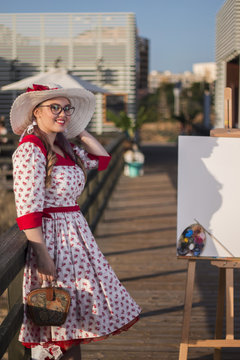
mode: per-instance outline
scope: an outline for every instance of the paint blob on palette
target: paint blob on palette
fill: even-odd
[[[178,241],[177,246],[177,251],[178,255],[183,256],[199,256],[202,252],[206,243],[206,234],[204,228],[199,224],[192,224],[186,228],[185,229],[182,233]]]

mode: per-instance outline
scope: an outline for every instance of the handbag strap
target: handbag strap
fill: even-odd
[[[54,296],[54,287],[50,287],[46,289],[46,300],[51,301],[53,300]]]
[[[49,286],[46,290],[46,300],[50,301],[54,300],[54,290],[57,285],[56,280],[52,280],[52,283],[50,288]]]

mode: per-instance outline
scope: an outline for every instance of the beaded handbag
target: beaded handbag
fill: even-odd
[[[69,310],[70,302],[70,297],[69,292],[64,289],[58,287],[52,286],[54,287],[45,287],[36,289],[30,292],[27,297],[27,312],[28,316],[36,325],[43,326],[58,326],[63,324],[66,320],[67,315]]]

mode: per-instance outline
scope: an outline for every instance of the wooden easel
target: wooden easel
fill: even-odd
[[[211,265],[219,267],[219,279],[218,294],[216,318],[215,339],[197,340],[189,340],[189,335],[193,294],[196,264],[196,261],[200,259],[191,257],[188,261],[187,284],[186,282],[185,299],[181,344],[180,342],[179,360],[187,360],[188,351],[189,347],[210,347],[214,348],[214,360],[221,360],[221,347],[240,347],[240,340],[234,339],[234,269],[240,268],[240,259],[217,259],[211,261]],[[225,292],[226,294],[226,338],[222,340],[224,309],[224,302]]]
[[[234,339],[234,269],[240,268],[240,258],[227,258],[211,259],[203,258],[200,260],[211,260],[211,265],[219,267],[219,276],[218,293],[216,319],[215,334],[215,339],[197,340],[189,340],[189,335],[193,294],[196,265],[196,261],[201,259],[198,257],[190,257],[192,258],[187,258],[188,262],[187,283],[186,281],[185,298],[183,319],[182,334],[179,355],[179,360],[187,360],[188,352],[189,347],[210,347],[214,348],[214,360],[221,360],[221,347],[240,347],[240,340]],[[225,88],[224,95],[225,121],[225,129],[212,129],[209,136],[222,137],[240,137],[240,129],[232,129],[232,92],[231,88]],[[226,335],[224,340],[222,337],[223,329],[224,305],[225,294],[226,296]],[[182,259],[187,257],[181,256],[178,257]]]

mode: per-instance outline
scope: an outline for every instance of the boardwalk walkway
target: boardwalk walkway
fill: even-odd
[[[176,260],[176,189],[177,167],[177,147],[172,145],[164,146],[145,145],[143,149],[146,157],[145,173],[143,177],[129,178],[122,176],[103,218],[98,227],[96,238],[101,249],[124,285],[143,309],[141,320],[128,332],[104,341],[83,346],[83,360],[148,360],[174,360],[178,359],[179,344],[181,332],[186,274],[186,260]],[[197,269],[193,305],[191,331],[192,338],[212,338],[214,330],[217,280],[217,271],[205,261],[201,261]],[[190,349],[188,359],[213,359],[213,349]],[[228,351],[224,349],[222,359],[240,359],[240,354],[238,348]]]

